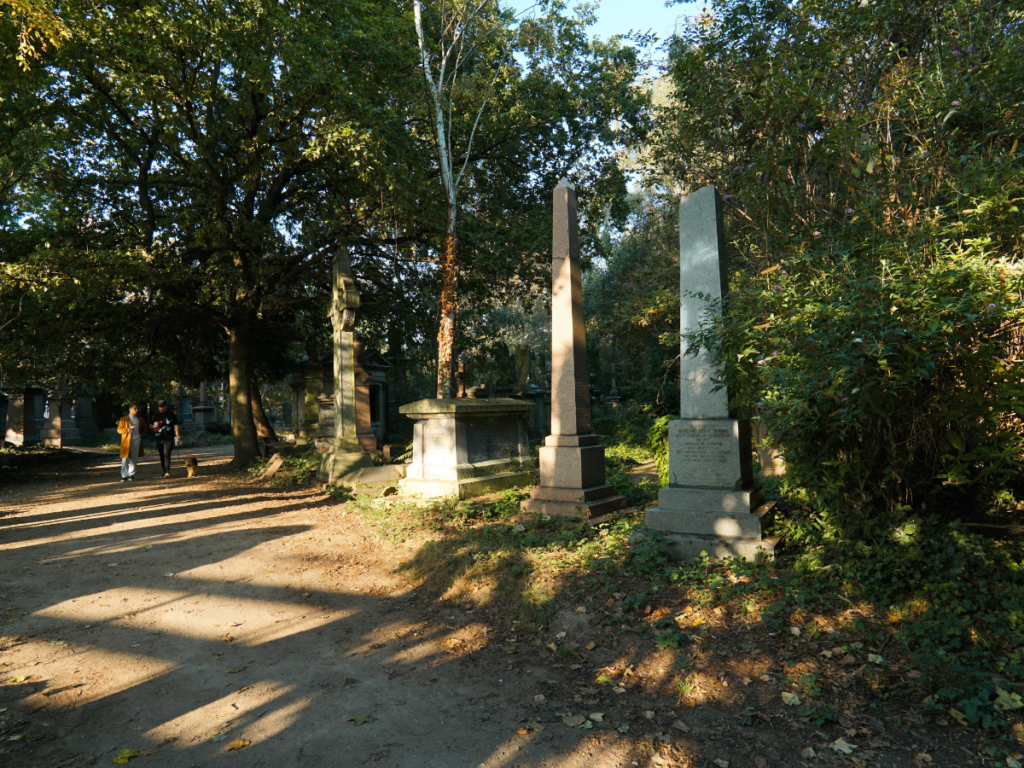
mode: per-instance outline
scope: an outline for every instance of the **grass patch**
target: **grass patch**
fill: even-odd
[[[271,485],[286,486],[303,485],[310,484],[315,478],[320,462],[320,454],[312,451],[297,455],[284,457],[283,464],[274,477],[268,481]],[[264,472],[270,459],[266,458],[259,458],[252,463],[246,471],[249,477],[255,479]]]

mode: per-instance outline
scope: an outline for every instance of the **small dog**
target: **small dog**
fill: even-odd
[[[187,478],[190,479],[194,477],[197,473],[198,467],[198,460],[194,457],[187,457],[185,460],[185,465],[187,472]]]

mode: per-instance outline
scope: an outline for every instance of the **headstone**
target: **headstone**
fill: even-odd
[[[439,399],[430,398],[402,406],[399,411],[415,421],[413,435],[413,459],[398,487],[403,494],[419,494],[426,497],[454,496],[464,498],[531,483],[531,476],[526,423],[533,405],[519,400]]]
[[[317,365],[308,365],[304,372],[304,389],[302,393],[302,418],[296,436],[296,445],[309,445],[314,444],[318,436],[320,413],[318,398],[323,392],[323,372]]]
[[[540,484],[533,489],[531,498],[520,503],[525,513],[571,516],[592,520],[624,507],[626,499],[615,494],[612,486],[605,482],[604,447],[591,429],[591,419],[575,192],[565,179],[554,190],[551,324],[552,374],[551,433],[539,451]]]
[[[727,264],[724,252],[725,241],[720,198],[713,186],[706,186],[680,201],[681,369],[681,419],[669,423],[669,486],[660,490],[659,504],[646,512],[647,527],[660,531],[669,553],[678,560],[699,557],[703,551],[715,558],[743,557],[751,560],[760,552],[773,555],[775,540],[763,538],[763,528],[772,506],[763,504],[763,490],[753,477],[750,420],[731,418],[727,386],[717,385],[718,372],[707,349],[691,349],[686,334],[697,331],[710,306],[720,306],[727,293]]]
[[[190,393],[183,389],[181,393],[180,412],[179,418],[183,425],[187,422],[191,424],[195,422]]]
[[[7,443],[17,446],[31,445],[40,442],[36,410],[40,401],[38,396],[46,394],[43,390],[30,386],[11,388],[9,401],[4,439]]]
[[[466,370],[466,366],[464,362],[459,362],[457,368],[455,375],[458,383],[458,389],[456,397],[463,400],[466,396],[466,379],[468,375]]]
[[[93,397],[90,395],[83,395],[75,400],[74,405],[74,417],[83,441],[90,441],[96,438],[98,434],[97,421],[93,414]]]
[[[766,427],[759,419],[755,424],[753,431],[755,450],[759,459],[761,477],[778,477],[786,475],[786,469],[785,460],[775,445],[770,443],[770,438]]]
[[[75,422],[73,410],[73,400],[68,397],[67,390],[62,387],[56,392],[50,393],[47,400],[47,407],[44,424],[40,432],[41,441],[44,445],[52,447],[68,447],[82,444],[80,433]],[[58,387],[63,383],[58,379]]]
[[[358,441],[364,450],[372,454],[377,451],[377,437],[373,430],[371,408],[370,374],[362,367],[361,362],[364,346],[357,339],[354,344],[356,368],[355,373],[356,421],[356,432]]]
[[[346,250],[342,247],[335,256],[332,274],[332,299],[330,313],[333,330],[334,358],[333,362],[334,434],[330,447],[322,456],[317,475],[318,481],[327,483],[344,482],[346,477],[373,466],[372,461],[360,444],[357,436],[354,331],[356,310],[359,305],[359,296],[351,271],[350,259]],[[307,398],[310,391],[307,386]]]
[[[214,408],[207,400],[208,394],[207,381],[201,381],[199,391],[199,402],[192,409],[194,422],[197,429],[201,432],[205,432],[207,427],[214,421]]]
[[[293,424],[293,406],[291,401],[283,403],[283,414],[282,418],[286,428],[292,428]]]
[[[524,345],[516,346],[514,357],[516,372],[516,382],[512,392],[516,396],[521,396],[526,393],[529,382],[532,357],[530,348]]]

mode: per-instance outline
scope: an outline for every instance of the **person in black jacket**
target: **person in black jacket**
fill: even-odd
[[[174,412],[170,408],[165,400],[161,400],[157,403],[158,411],[156,420],[151,424],[156,440],[157,447],[160,457],[164,478],[170,478],[171,460],[171,455],[173,447],[181,445],[179,422]]]

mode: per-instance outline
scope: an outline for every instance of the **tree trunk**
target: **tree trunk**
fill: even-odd
[[[243,469],[252,463],[259,454],[257,436],[250,393],[252,377],[251,348],[252,313],[244,310],[232,328],[228,329],[229,343],[229,396],[231,400],[231,427],[234,445],[234,458],[231,466],[236,469]]]
[[[441,268],[442,274],[442,288],[440,300],[440,319],[438,337],[438,357],[437,398],[454,398],[456,394],[456,380],[453,374],[453,352],[455,333],[455,316],[457,304],[456,281],[458,271],[457,254],[457,237],[454,227],[454,221],[450,219],[450,225],[445,239],[444,252]]]
[[[278,438],[274,429],[268,418],[262,402],[262,397],[254,375],[250,381],[250,398],[252,402],[252,407],[255,426],[258,436],[268,443],[273,442],[277,442]]]

